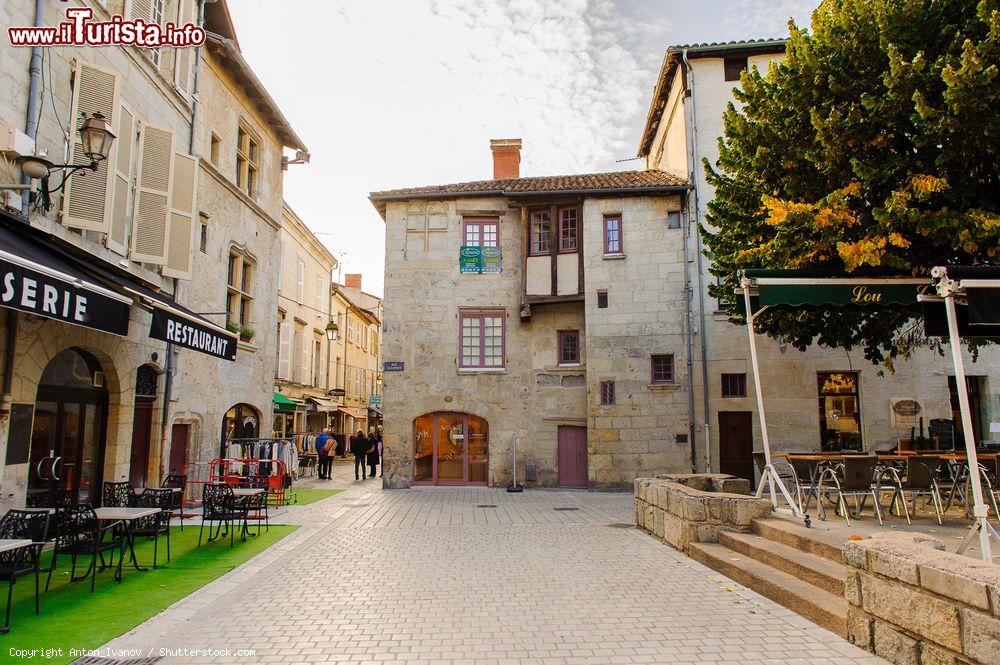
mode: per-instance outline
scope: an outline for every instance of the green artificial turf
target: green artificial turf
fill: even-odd
[[[305,488],[297,489],[290,489],[291,493],[295,494],[297,498],[296,502],[290,505],[307,505],[334,495],[344,491],[344,489],[331,489]]]
[[[294,526],[273,526],[242,543],[238,538],[231,549],[228,538],[197,547],[199,527],[196,522],[187,524],[183,530],[173,526],[171,534],[171,562],[166,564],[165,537],[159,539],[158,569],[141,572],[132,568],[126,554],[122,584],[115,584],[113,569],[98,573],[95,591],[90,593],[90,579],[69,583],[70,558],[60,556],[49,591],[44,593],[45,573],[41,578],[41,613],[34,615],[34,575],[20,577],[15,585],[10,634],[0,635],[0,662],[10,655],[16,660],[51,663],[69,663],[81,654],[71,654],[69,649],[94,649],[157,614],[172,604],[243,563],[295,530]],[[136,553],[140,566],[152,564],[153,542],[142,539],[136,542]],[[51,653],[18,654],[14,649],[31,650],[52,650]],[[0,609],[6,599],[7,583],[0,585]],[[89,562],[78,559],[77,575],[82,574]],[[49,554],[44,554],[42,566],[48,566]]]

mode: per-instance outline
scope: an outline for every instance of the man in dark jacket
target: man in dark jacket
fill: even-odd
[[[329,445],[331,441],[327,430],[323,430],[321,434],[315,438],[315,443],[318,460],[318,479],[330,479],[330,474],[332,465],[332,461],[329,455]]]
[[[359,430],[351,439],[351,450],[354,455],[355,461],[355,480],[367,478],[366,454],[368,450],[368,440],[363,430]],[[359,470],[360,468],[361,477],[359,478]]]

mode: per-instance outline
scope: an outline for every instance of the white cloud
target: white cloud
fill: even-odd
[[[751,37],[784,37],[788,35],[788,20],[793,17],[798,26],[808,28],[811,14],[819,4],[819,0],[730,0],[727,23],[737,34],[735,39]]]

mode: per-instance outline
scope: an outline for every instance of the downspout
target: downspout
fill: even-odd
[[[696,416],[693,382],[693,354],[691,301],[693,296],[690,273],[690,261],[688,257],[688,234],[690,230],[690,212],[685,205],[684,215],[686,219],[686,223],[682,233],[683,260],[684,266],[684,280],[685,332],[687,355],[687,369],[689,385],[688,394],[689,422],[689,431],[688,435],[690,447],[691,469],[692,473],[697,473],[696,440],[695,422]]]
[[[705,313],[705,295],[703,253],[700,232],[695,230],[695,250],[699,307],[700,352],[702,365],[705,448],[706,472],[711,472],[712,468],[710,427],[709,418],[709,385],[706,320]],[[692,187],[689,191],[689,200],[688,211],[693,211],[696,228],[699,221],[697,186],[698,159],[697,146],[697,119],[693,88],[694,72],[687,55],[687,49],[683,49],[682,55],[685,71],[686,92],[691,111],[689,153],[691,161]]]
[[[37,138],[40,98],[40,85],[42,61],[42,46],[33,46],[29,66],[29,87],[26,124],[25,129],[27,135],[33,142],[37,153]],[[35,0],[34,27],[44,27],[44,18],[45,0]],[[22,202],[22,214],[27,220],[30,210],[30,193]],[[31,185],[31,179],[22,174],[21,183],[25,185]]]

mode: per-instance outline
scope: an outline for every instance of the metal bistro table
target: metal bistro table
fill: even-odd
[[[0,539],[0,552],[14,551],[28,547],[34,544],[33,540],[25,539]],[[9,633],[9,626],[0,627],[0,633]],[[8,608],[11,601],[8,598]]]
[[[115,581],[120,582],[122,578],[122,571],[126,545],[128,549],[133,567],[138,571],[145,571],[149,568],[139,566],[134,550],[134,541],[133,534],[136,521],[140,519],[161,513],[161,509],[157,508],[135,507],[124,508],[116,507],[103,507],[95,509],[95,514],[98,520],[107,522],[118,521],[125,524],[126,529],[119,556],[119,560],[115,575]]]

